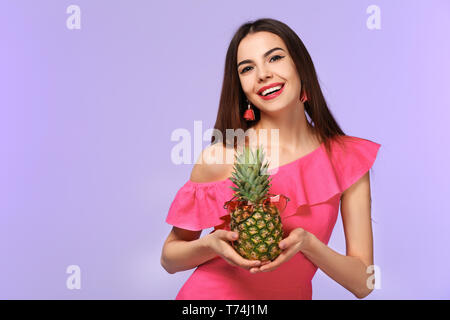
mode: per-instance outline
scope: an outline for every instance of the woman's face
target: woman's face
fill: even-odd
[[[244,92],[250,102],[261,110],[270,113],[281,109],[289,105],[294,105],[299,103],[301,86],[300,80],[294,63],[282,39],[278,36],[272,33],[263,31],[248,35],[242,39],[238,47],[237,57],[239,78]],[[261,88],[274,84],[279,83],[283,84],[282,93],[271,99],[265,99],[258,93]]]

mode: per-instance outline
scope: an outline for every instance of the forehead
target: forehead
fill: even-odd
[[[263,31],[252,34],[249,34],[242,39],[238,47],[237,54],[237,60],[240,61],[244,59],[258,58],[262,56],[265,52],[275,47],[280,47],[287,51],[286,47],[283,40],[277,35],[270,32]]]

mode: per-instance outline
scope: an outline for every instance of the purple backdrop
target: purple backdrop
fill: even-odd
[[[194,140],[194,121],[202,121],[202,132],[213,127],[218,106],[226,49],[234,31],[245,21],[265,17],[280,19],[296,31],[311,54],[329,107],[347,134],[372,140],[382,144],[371,177],[375,264],[380,268],[381,286],[365,299],[450,299],[450,259],[447,245],[450,239],[449,170],[450,154],[447,142],[450,99],[450,36],[450,1],[363,1],[286,1],[275,6],[273,1],[108,1],[66,0],[24,1],[0,1],[0,107],[0,195],[0,299],[172,299],[193,270],[170,275],[160,265],[161,247],[171,228],[164,220],[175,194],[189,177],[193,163],[177,165],[171,160],[171,151],[176,143],[170,138],[175,129],[186,128]],[[313,281],[313,299],[356,299],[353,295],[319,269]],[[339,217],[328,246],[345,255],[345,240],[341,221]],[[366,11],[372,4],[379,7],[381,29],[369,29],[366,23],[372,13]],[[74,265],[79,267],[81,285],[79,289],[69,287],[67,268]],[[191,163],[197,156],[193,143]],[[68,10],[71,5],[77,5],[80,11]]]

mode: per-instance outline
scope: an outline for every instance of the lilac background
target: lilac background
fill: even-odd
[[[185,128],[194,134],[194,120],[203,120],[203,132],[214,125],[220,92],[226,50],[233,33],[244,21],[271,16],[287,23],[303,40],[313,59],[329,106],[345,133],[382,143],[371,177],[375,263],[381,269],[381,289],[375,291],[365,299],[450,299],[449,214],[449,171],[450,155],[448,144],[450,45],[450,1],[421,1],[286,1],[278,5],[271,1],[62,1],[10,1],[0,1],[0,153],[0,299],[172,299],[193,270],[170,275],[160,265],[161,247],[171,228],[164,222],[169,207],[177,191],[189,177],[193,164],[175,165],[171,160],[171,133],[178,128]],[[313,281],[313,299],[355,299],[353,295],[319,270]],[[66,7],[75,3],[81,7],[81,30],[66,29]],[[81,290],[66,289],[66,267],[73,264],[81,267]],[[381,30],[368,30],[366,8],[373,3],[381,8]],[[345,255],[345,240],[340,217],[328,246]]]

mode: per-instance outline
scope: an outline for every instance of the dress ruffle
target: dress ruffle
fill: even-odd
[[[349,136],[343,136],[343,146],[333,139],[330,157],[328,157],[324,144],[305,156],[285,165],[280,166],[272,176],[271,188],[269,192],[273,194],[283,194],[290,199],[285,209],[281,214],[282,218],[294,215],[299,206],[320,204],[343,192],[362,177],[372,166],[376,158],[380,144],[365,139]],[[188,230],[197,231],[222,225],[227,221],[228,214],[223,204],[232,198],[234,191],[229,187],[234,185],[230,179],[220,181],[201,183],[188,180],[178,191],[169,209],[166,222],[174,226]]]
[[[221,217],[226,216],[228,212],[224,208],[224,203],[232,198],[233,194],[233,190],[228,187],[234,184],[228,179],[216,182],[200,183],[189,180],[183,185],[177,193],[170,207],[166,222],[174,226],[188,230],[197,231],[223,224]]]
[[[342,145],[336,141],[332,141],[331,153],[329,157],[323,144],[318,149],[307,155],[304,159],[300,158],[299,160],[285,166],[280,167],[278,172],[273,177],[272,184],[277,186],[276,193],[285,194],[290,197],[290,201],[281,216],[286,217],[296,214],[298,207],[306,205],[312,206],[325,202],[334,197],[342,193],[362,177],[372,166],[376,158],[379,149],[381,145],[372,141],[356,137],[344,136]]]

